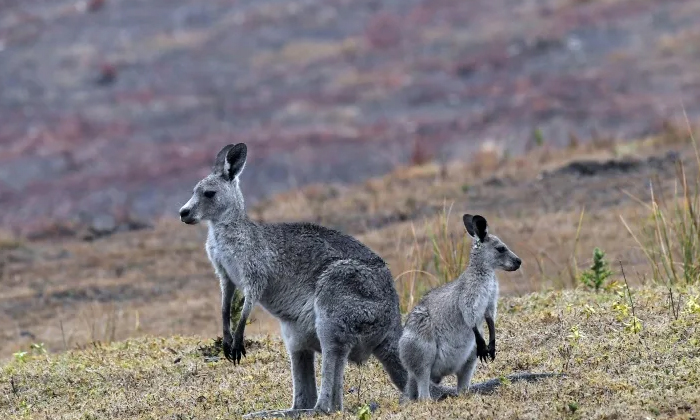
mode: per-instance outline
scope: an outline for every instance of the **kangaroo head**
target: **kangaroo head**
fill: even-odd
[[[196,224],[202,221],[217,221],[222,219],[224,215],[235,218],[245,214],[244,200],[239,184],[239,177],[245,166],[247,154],[247,148],[244,143],[230,144],[224,147],[217,155],[211,173],[195,185],[191,199],[179,210],[181,221],[187,224]]]
[[[464,214],[463,221],[468,233],[474,239],[474,246],[471,254],[471,258],[474,262],[491,269],[502,269],[506,271],[514,271],[520,268],[522,262],[520,258],[514,253],[495,235],[489,234],[487,222],[485,218],[479,215]]]

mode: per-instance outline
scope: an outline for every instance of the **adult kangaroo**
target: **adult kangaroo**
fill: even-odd
[[[403,392],[408,375],[399,358],[398,343],[402,330],[398,298],[391,273],[383,259],[353,237],[334,230],[310,223],[256,223],[248,218],[238,179],[246,164],[247,148],[244,143],[226,145],[217,155],[211,173],[196,184],[191,198],[180,210],[181,221],[191,225],[205,220],[209,226],[206,251],[220,281],[222,296],[223,351],[227,359],[237,364],[246,353],[243,339],[246,322],[255,304],[259,303],[280,321],[283,339],[290,357],[293,381],[293,408],[276,415],[294,415],[296,410],[330,412],[343,409],[343,372],[348,360],[359,364],[373,355],[380,361],[397,388]],[[230,322],[231,301],[236,288],[243,290],[244,302],[240,319],[232,334]],[[315,352],[322,355],[321,388],[317,393],[314,368]],[[436,398],[450,392],[449,388],[434,384],[431,389]]]

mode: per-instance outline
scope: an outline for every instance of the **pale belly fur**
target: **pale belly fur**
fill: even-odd
[[[455,374],[466,362],[475,345],[473,333],[471,330],[462,330],[451,335],[451,340],[444,340],[439,342],[435,361],[431,370],[431,377],[436,378],[441,378],[445,376]]]

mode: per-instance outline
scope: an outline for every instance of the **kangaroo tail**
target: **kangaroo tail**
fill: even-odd
[[[566,375],[559,373],[537,373],[526,372],[522,373],[519,373],[506,376],[507,381],[512,382],[526,381],[527,382],[534,382],[544,378],[557,377],[565,377]],[[487,394],[494,391],[505,382],[502,378],[495,378],[483,382],[471,385],[469,389],[470,392],[481,394]]]

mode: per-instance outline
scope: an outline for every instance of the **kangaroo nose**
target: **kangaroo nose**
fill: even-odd
[[[181,218],[183,218],[189,216],[191,210],[184,208],[182,209],[181,209],[179,213]]]
[[[518,257],[515,261],[516,265],[519,267],[521,266],[522,262],[523,261],[519,258]]]

